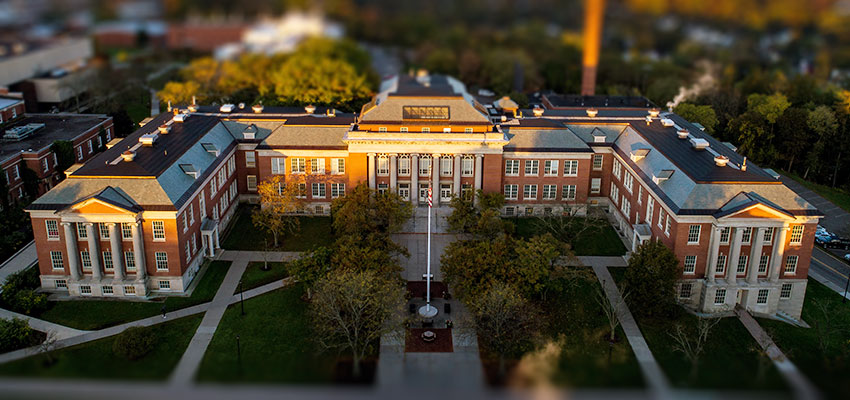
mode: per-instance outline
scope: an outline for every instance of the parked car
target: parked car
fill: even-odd
[[[845,254],[843,258],[847,261],[850,262],[850,253],[846,253],[848,254]]]
[[[825,241],[822,245],[826,248],[834,248],[847,250],[850,249],[850,239],[845,238],[837,236],[831,236],[829,240]]]
[[[818,225],[816,229],[816,235],[831,235],[826,229],[820,225]]]

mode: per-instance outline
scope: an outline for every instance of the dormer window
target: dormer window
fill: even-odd
[[[630,157],[632,161],[636,162],[646,157],[646,156],[650,151],[650,149],[635,149],[630,153]]]
[[[661,170],[658,174],[653,177],[653,182],[657,184],[659,184],[669,179],[673,175],[674,171],[672,170]]]
[[[421,130],[422,133],[430,133],[430,128],[428,127],[423,127]]]

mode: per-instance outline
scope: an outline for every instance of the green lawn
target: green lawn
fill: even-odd
[[[230,261],[212,261],[207,267],[206,271],[191,296],[183,297],[171,297],[161,298],[146,302],[96,299],[89,300],[85,299],[52,302],[49,309],[35,317],[77,329],[90,330],[97,330],[127,322],[145,318],[159,314],[164,303],[167,312],[211,301],[222,282],[230,266]]]
[[[598,228],[590,229],[578,237],[575,243],[571,243],[573,250],[577,256],[619,256],[625,254],[626,249],[615,230],[606,221],[602,221]],[[540,222],[540,218],[532,217],[515,217],[508,220],[514,223],[516,235],[523,238],[529,238],[533,236],[546,233],[547,229],[541,226]]]
[[[229,307],[217,329],[201,364],[197,380],[228,382],[240,381],[250,382],[323,383],[332,381],[336,357],[329,354],[320,353],[312,338],[307,312],[307,304],[301,300],[303,288],[300,284],[268,293],[245,301],[246,315],[242,316],[239,303]],[[236,335],[240,337],[241,358],[241,368],[237,355]]]
[[[299,216],[300,230],[293,234],[288,234],[279,239],[279,248],[273,250],[286,251],[307,251],[322,246],[330,246],[334,240],[331,227],[331,218],[323,216]],[[251,214],[257,206],[241,205],[233,218],[236,218],[222,243],[223,248],[231,250],[248,250],[263,251],[265,245],[264,240],[266,238],[269,248],[273,247],[273,237],[252,225]]]
[[[588,268],[588,279],[579,281],[577,285],[570,290],[555,294],[546,301],[545,308],[550,326],[549,335],[554,338],[563,337],[564,344],[553,380],[556,385],[572,387],[630,387],[643,386],[643,378],[636,359],[622,329],[617,332],[618,341],[611,347],[606,339],[609,331],[607,320],[596,300],[596,289],[600,286]]]
[[[820,195],[846,211],[850,212],[850,193],[842,189],[815,183],[805,180],[797,174],[785,171],[783,171],[783,174],[791,178],[804,186]]]
[[[270,269],[267,271],[261,270],[265,262],[250,262],[247,267],[241,278],[242,286],[242,290],[249,290],[276,281],[281,280],[289,276],[285,262],[268,262]],[[238,286],[235,293],[238,293],[240,288]]]
[[[827,398],[845,398],[850,390],[850,328],[850,303],[841,303],[841,296],[814,280],[809,279],[801,318],[813,328],[799,328],[779,321],[760,319],[759,322],[775,341],[780,348],[813,383],[821,389]],[[822,351],[821,339],[825,339],[824,343],[826,351]]]
[[[114,354],[112,348],[116,336],[102,339],[59,350],[54,352],[55,362],[47,367],[45,356],[38,355],[0,365],[0,375],[48,378],[57,378],[143,380],[164,380],[170,375],[189,343],[202,318],[200,314],[144,328],[150,334],[155,336],[155,346],[152,351],[139,360],[129,361]]]

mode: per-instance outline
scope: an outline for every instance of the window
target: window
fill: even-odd
[[[593,155],[593,167],[592,165],[593,170],[601,170],[603,166],[603,155],[599,154],[595,154],[597,155]]]
[[[559,164],[558,160],[545,160],[544,163],[544,176],[558,176],[558,164]],[[565,167],[566,169],[566,165],[565,163]]]
[[[378,132],[387,132],[387,127],[379,127]]]
[[[345,183],[332,183],[331,186],[331,196],[332,198],[336,198],[341,197],[345,195]]]
[[[193,253],[197,252],[197,234],[195,233],[193,233],[192,238],[192,251]]]
[[[307,172],[306,171],[306,158],[291,158],[290,160],[291,174],[303,173]]]
[[[564,163],[564,176],[577,176],[578,174],[578,161],[576,160],[565,160]]]
[[[796,255],[790,255],[786,257],[785,270],[784,268],[785,274],[791,275],[796,273],[796,269],[799,257]]]
[[[420,202],[424,202],[427,201],[428,197],[428,189],[430,188],[430,184],[428,183],[420,183],[419,186],[419,191],[418,193]]]
[[[216,178],[217,177],[213,176],[212,177],[210,181],[210,190],[211,198],[217,192],[218,188]]]
[[[80,288],[80,293],[83,295],[91,295],[92,293],[91,286],[89,285],[81,285]]]
[[[15,164],[13,168],[14,174],[14,178],[15,180],[19,180],[20,178],[20,172],[19,165]]]
[[[617,204],[619,199],[618,188],[612,180],[611,185],[610,192],[609,196],[614,204]]]
[[[633,188],[633,177],[630,173],[626,172],[623,179],[623,183],[626,189],[630,193],[632,192]]]
[[[400,132],[405,133],[409,132],[409,131],[408,127],[400,127]]]
[[[78,160],[82,160],[83,159],[83,155],[82,146],[80,146],[76,148],[77,150],[77,156]]]
[[[660,207],[659,210],[659,216],[657,224],[658,229],[663,227],[664,216],[665,212],[663,208]]]
[[[91,140],[88,140],[87,143],[88,148],[88,152],[89,154],[93,153],[93,144]]]
[[[639,205],[642,203],[643,191],[642,186],[639,186],[639,191],[637,199],[638,206]]]
[[[770,245],[772,241],[775,228],[766,228],[765,230],[763,243],[766,245]]]
[[[275,175],[280,175],[285,174],[285,158],[279,157],[271,158],[271,173]]]
[[[537,176],[539,172],[539,161],[537,160],[526,160],[525,162],[524,175],[529,176],[529,175],[533,176]]]
[[[473,199],[473,184],[463,183],[461,186],[461,194],[463,198],[469,200]]]
[[[182,215],[182,219],[183,231],[185,234],[188,230],[188,225],[187,214],[185,211]]]
[[[532,216],[533,214],[534,208],[532,207],[526,207],[525,210],[525,215],[528,216]]]
[[[736,274],[744,274],[746,271],[747,266],[748,262],[748,255],[740,255],[738,261],[736,272]]]
[[[519,160],[506,160],[505,169],[505,175],[514,176],[518,176],[519,174]]]
[[[691,297],[693,284],[691,283],[682,283],[680,287],[680,290],[679,297],[683,299],[687,299]]]
[[[654,198],[650,196],[647,196],[646,211],[646,222],[651,226],[653,214],[654,212]]]
[[[98,225],[99,229],[100,239],[105,240],[106,240],[110,239],[110,230],[106,223],[99,223]]]
[[[469,127],[465,128],[464,129],[464,133],[473,133],[473,128]]]
[[[419,171],[419,175],[430,175],[431,171],[431,158],[428,156],[424,156],[419,158],[419,165],[418,167]]]
[[[725,303],[726,301],[726,294],[727,290],[724,288],[717,288],[715,292],[714,304],[716,305],[720,305]]]
[[[794,244],[797,245],[801,244],[803,233],[803,226],[801,225],[796,225],[792,227],[791,231],[790,240],[790,244]]]
[[[701,226],[699,225],[690,225],[689,227],[688,238],[688,244],[698,244],[700,239]]]
[[[451,200],[453,191],[452,190],[452,184],[440,184],[440,197],[442,201],[449,201]]]
[[[202,189],[199,196],[199,209],[200,219],[202,220],[206,217],[205,196],[204,190]],[[255,181],[256,183],[256,179],[255,177]]]
[[[59,240],[59,235],[58,222],[55,220],[45,220],[46,227],[46,231],[48,240]]]
[[[443,128],[443,133],[451,133],[451,128],[450,128],[446,127],[448,128]]]
[[[132,238],[132,228],[130,223],[121,223],[122,235],[122,239],[125,240],[131,240]]]
[[[524,185],[523,198],[524,200],[535,199],[537,198],[537,185],[535,184],[526,184],[528,185]]]
[[[124,264],[127,271],[135,271],[136,269],[135,256],[133,251],[124,251]]]
[[[630,224],[631,222],[630,211],[631,211],[630,207],[630,203],[625,195],[623,195],[620,209]]]
[[[687,255],[689,256],[685,256],[684,263],[684,273],[687,274],[693,274],[695,273],[695,269],[697,256],[693,255]]]
[[[97,136],[96,138],[97,140],[98,148],[102,147],[102,140],[100,136]]]
[[[452,175],[453,166],[453,162],[452,158],[448,157],[443,157],[440,159],[440,163],[441,175],[444,176],[448,176]]]
[[[398,194],[403,200],[408,201],[410,200],[410,184],[408,183],[402,183],[398,184]],[[333,194],[333,188],[332,190],[332,196]]]
[[[669,236],[671,227],[671,219],[669,214],[667,214],[665,220],[665,233],[668,237]]]
[[[123,288],[125,296],[126,295],[135,295],[136,293],[135,287],[130,285],[125,285]]]
[[[725,274],[726,266],[727,262],[727,258],[726,254],[721,254],[718,255],[718,257],[716,267],[716,274]]]
[[[767,268],[769,263],[769,260],[770,256],[766,254],[762,254],[759,259],[758,272],[759,274],[763,274],[767,272]]]
[[[92,266],[92,264],[89,251],[88,250],[84,250],[80,252],[80,254],[82,266],[84,270],[91,270]]]
[[[314,208],[314,214],[324,214],[324,206],[320,205],[316,205]]]
[[[164,222],[162,221],[152,221],[153,241],[164,241],[165,237]]]
[[[185,243],[185,256],[187,265],[190,262],[191,258],[191,249],[190,242],[188,239]]]
[[[299,183],[298,186],[298,192],[296,196],[298,198],[306,198],[307,188],[306,183]]]
[[[311,175],[312,174],[324,174],[325,172],[325,163],[324,158],[312,158],[310,162]]]
[[[47,172],[49,169],[49,161],[47,157],[46,157],[42,159],[42,164],[43,172]]]
[[[338,175],[345,174],[346,170],[345,169],[345,159],[343,158],[332,158],[331,161],[331,173],[334,174]]]
[[[402,156],[397,159],[398,165],[398,175],[406,176],[410,174],[410,158],[407,156]]]
[[[474,157],[470,156],[464,156],[462,159],[461,168],[462,172],[462,176],[474,176]]]
[[[769,289],[759,289],[757,296],[757,304],[767,304],[768,297],[769,293]]]
[[[785,283],[781,285],[780,295],[780,299],[790,299],[791,295],[792,288],[792,284],[788,283]]]
[[[612,170],[613,176],[617,178],[619,180],[621,175],[622,167],[622,166],[619,161],[615,159],[614,162]]]
[[[232,175],[235,171],[236,165],[236,160],[235,155],[228,160],[228,176]]]
[[[421,132],[424,133],[430,133],[430,128],[428,127],[423,127],[422,129],[421,127]]]
[[[256,153],[252,151],[246,151],[245,154],[246,163],[245,167],[252,168],[256,167]]]
[[[160,290],[170,290],[170,281],[165,280],[161,280],[159,281],[158,282],[158,286]]]
[[[311,194],[313,198],[325,198],[326,196],[326,185],[323,183],[312,183],[311,186]]]
[[[247,175],[246,179],[247,183],[247,190],[253,192],[257,191],[257,179],[256,175]]]
[[[514,207],[506,207],[505,210],[505,215],[508,216],[513,216],[514,214]]]
[[[509,185],[505,185],[504,190],[505,198],[508,200],[517,200],[518,192],[518,185],[514,184],[507,184]]]
[[[67,281],[64,279],[58,279],[60,280],[55,280],[55,287],[58,289],[67,289]]]
[[[102,254],[104,269],[108,271],[114,269],[112,255],[111,251],[107,250],[102,252]]]
[[[102,286],[102,293],[105,295],[110,295],[114,294],[114,291],[112,286]]]
[[[562,190],[562,200],[575,200],[576,198],[576,185],[563,185]]]
[[[60,251],[50,251],[51,263],[52,269],[56,270],[60,270],[64,269],[64,265],[62,252]]]
[[[747,227],[743,229],[742,239],[742,243],[745,244],[749,244],[751,241],[752,232],[752,228],[751,227]]]
[[[543,200],[555,200],[557,196],[557,185],[543,185]]]
[[[168,264],[167,253],[165,252],[155,252],[155,257],[156,269],[159,271],[167,271],[168,269]]]
[[[601,178],[592,178],[591,181],[591,185],[590,192],[593,193],[600,193],[601,189]]]
[[[722,227],[720,233],[720,243],[723,244],[728,244],[730,239],[730,234],[731,228],[729,227]]]
[[[87,240],[88,238],[88,233],[84,223],[76,223],[76,224],[78,239],[83,240]]]

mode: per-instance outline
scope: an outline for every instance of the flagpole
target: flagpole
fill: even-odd
[[[426,284],[426,306],[430,312],[430,292],[431,270],[431,220],[432,198],[432,191],[429,187],[429,197],[428,202],[429,206],[428,211],[428,217],[427,240],[427,261]]]

